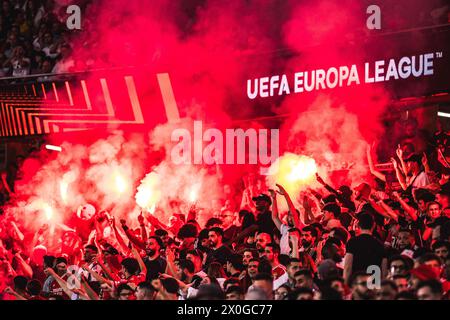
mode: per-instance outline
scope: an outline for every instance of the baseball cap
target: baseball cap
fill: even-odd
[[[268,195],[262,193],[257,196],[252,198],[252,200],[256,202],[257,201],[265,201],[269,203],[270,204],[272,204],[272,200],[271,199]]]
[[[413,154],[411,155],[404,160],[406,162],[415,162],[420,164],[422,159],[421,160],[421,156],[417,154]]]
[[[362,194],[366,196],[369,196],[371,192],[371,188],[370,185],[364,182],[360,184],[353,190],[358,191]]]

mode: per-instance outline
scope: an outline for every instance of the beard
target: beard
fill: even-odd
[[[153,256],[156,252],[156,250],[152,249],[147,249],[145,250],[147,255],[149,256]]]
[[[412,246],[408,243],[404,244],[398,244],[397,247],[400,251],[401,250],[410,249],[411,247]]]
[[[311,245],[311,241],[310,241],[303,239],[301,241],[302,247],[309,247]]]
[[[262,212],[266,211],[266,206],[264,205],[258,205],[260,206],[256,206],[256,211],[258,212]]]
[[[359,292],[361,291],[357,290],[357,293],[361,299],[365,300],[369,300],[373,299],[373,295],[372,291],[368,290],[364,292]]]

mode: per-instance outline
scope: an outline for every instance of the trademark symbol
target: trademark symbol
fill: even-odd
[[[436,57],[438,58],[442,58],[443,54],[442,52],[436,52]]]

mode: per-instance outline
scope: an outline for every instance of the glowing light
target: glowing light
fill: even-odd
[[[68,204],[69,200],[69,188],[70,184],[74,182],[77,178],[78,174],[78,170],[75,169],[64,173],[59,183],[59,190],[61,199],[63,203],[64,204]]]
[[[156,205],[157,204],[152,204],[150,208],[149,207],[147,211],[151,214],[154,214],[155,213]]]
[[[304,156],[302,156],[296,161],[291,162],[291,170],[287,177],[288,180],[293,182],[300,181],[305,181],[309,180],[314,179],[314,176],[317,171],[317,167],[314,159]]]
[[[60,192],[61,198],[64,204],[67,204],[67,194],[69,183],[63,180],[60,182],[59,188],[60,186]]]
[[[199,183],[193,185],[189,192],[188,199],[191,203],[193,203],[197,201],[199,192],[200,190],[201,184]]]
[[[53,209],[47,204],[46,205],[45,203],[43,208],[45,216],[48,221],[52,220],[52,219],[54,215]]]
[[[115,188],[116,192],[120,194],[124,193],[127,189],[127,182],[123,176],[120,173],[116,172],[114,176],[114,180]]]
[[[62,148],[59,146],[49,145],[45,145],[45,148],[48,150],[56,151],[58,152],[62,152]]]
[[[315,182],[315,175],[318,169],[315,160],[307,156],[290,153],[286,153],[278,159],[270,168],[269,172],[273,172],[273,174],[268,177],[269,185],[273,186],[277,183],[282,185],[293,197],[303,188]]]
[[[137,192],[135,196],[136,202],[138,206],[144,209],[148,209],[149,210],[153,208],[153,212],[157,203],[161,198],[161,194],[159,190],[158,191],[158,186],[160,182],[160,178],[158,174],[154,172],[150,172],[152,173],[147,174],[145,178],[141,181],[141,185],[137,188]]]

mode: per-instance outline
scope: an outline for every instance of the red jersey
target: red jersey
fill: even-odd
[[[116,287],[121,284],[126,284],[130,286],[131,288],[136,289],[139,283],[140,283],[146,280],[146,274],[141,272],[139,275],[133,275],[126,279],[124,278],[120,279],[120,280],[115,282],[115,285]]]
[[[70,300],[70,299],[64,291],[56,280],[55,281],[54,279],[50,285],[50,294],[63,297],[64,300]],[[61,277],[63,280],[67,281],[68,277],[69,279],[69,275],[67,272],[65,275]]]
[[[272,272],[274,279],[275,280],[282,276],[285,272],[286,274],[286,269],[284,265],[279,264],[279,265],[276,266],[272,268]]]

